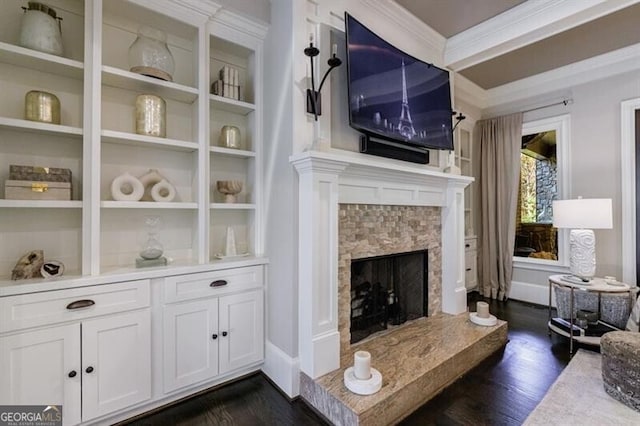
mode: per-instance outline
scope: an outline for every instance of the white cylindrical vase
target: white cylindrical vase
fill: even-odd
[[[357,351],[354,355],[354,374],[357,380],[369,380],[371,377],[371,356],[369,352],[363,351]]]

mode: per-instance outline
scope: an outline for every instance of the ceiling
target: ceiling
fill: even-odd
[[[553,27],[549,34],[535,37],[540,40],[515,46],[496,55],[489,50],[486,55],[470,64],[457,67],[445,64],[484,89],[490,89],[547,71],[625,47],[640,43],[640,31],[637,26],[640,21],[640,3],[628,2],[623,9],[600,12],[591,19],[585,18],[579,25],[573,24],[560,29]],[[488,20],[505,12],[513,12],[531,5],[525,4],[539,0],[458,0],[395,0],[399,4],[447,39],[447,49],[452,39],[459,39],[472,32],[480,24],[487,26],[491,24]],[[615,5],[614,0],[609,0],[611,5]]]

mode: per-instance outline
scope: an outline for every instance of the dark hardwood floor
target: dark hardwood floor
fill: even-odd
[[[569,361],[568,340],[558,336],[549,336],[546,327],[547,311],[545,307],[514,301],[502,302],[490,301],[490,312],[509,323],[509,341],[505,349],[487,359],[403,421],[403,425],[520,425],[535,407]],[[262,374],[256,374],[141,418],[135,419],[129,425],[326,425],[300,398],[290,403]],[[469,293],[469,305],[475,311],[475,302],[481,298],[476,293]]]

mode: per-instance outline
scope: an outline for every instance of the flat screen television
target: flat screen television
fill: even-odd
[[[449,75],[447,71],[413,57],[388,43],[363,25],[350,15],[345,13],[346,30],[349,109],[349,123],[351,127],[367,135],[416,147],[446,150],[453,150],[452,125],[452,113]]]

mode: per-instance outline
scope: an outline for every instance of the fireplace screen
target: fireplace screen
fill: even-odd
[[[428,293],[427,288],[427,250],[360,259],[351,262],[351,310],[350,321],[351,343],[358,342],[373,333],[386,329],[391,325],[399,325],[409,320],[427,316]]]

